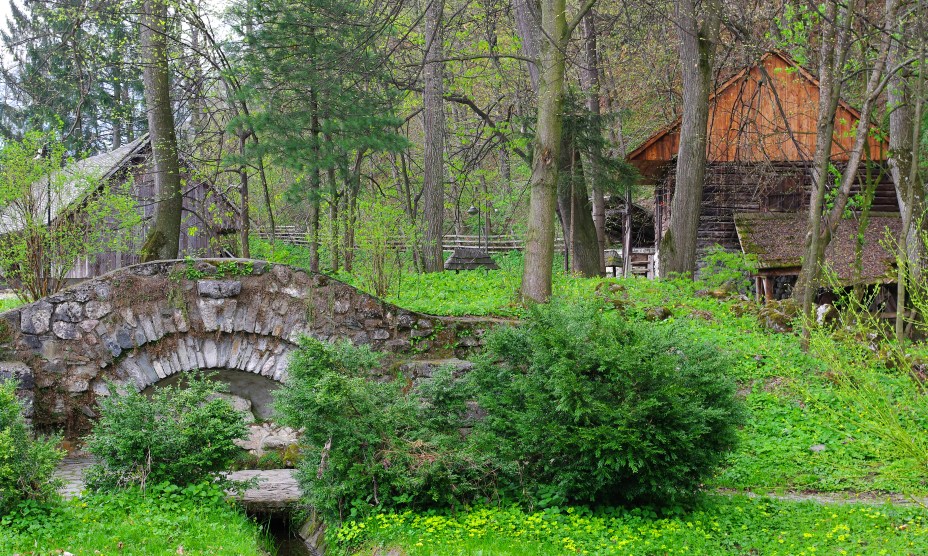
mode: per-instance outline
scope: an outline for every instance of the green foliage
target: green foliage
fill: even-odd
[[[21,403],[16,394],[16,382],[3,380],[0,384],[0,517],[9,512],[21,501],[46,501],[55,494],[58,483],[53,477],[53,473],[63,454],[56,448],[59,438],[33,438],[32,433],[23,416]]]
[[[787,2],[783,5],[782,14],[773,18],[774,32],[768,34],[768,39],[773,38],[778,48],[787,52],[802,66],[808,65],[809,49],[810,45],[809,38],[810,32],[823,15],[812,5],[800,2],[795,3]]]
[[[304,429],[305,450],[299,473],[300,484],[309,504],[331,522],[390,508],[411,507],[453,506],[468,502],[481,493],[492,474],[485,458],[463,446],[458,429],[464,421],[466,395],[455,389],[449,371],[436,372],[429,386],[421,389],[411,388],[402,380],[375,381],[371,375],[379,361],[378,353],[346,343],[334,345],[306,338],[292,356],[287,385],[277,391],[276,407],[283,424]]]
[[[4,72],[4,95],[0,103],[0,126],[4,139],[20,139],[31,131],[54,129],[69,130],[61,139],[70,154],[99,152],[111,148],[110,123],[113,131],[122,130],[123,145],[130,137],[144,133],[144,124],[134,115],[145,109],[141,105],[141,71],[132,71],[130,65],[137,52],[138,33],[134,22],[124,16],[124,5],[111,3],[90,8],[82,3],[36,2],[9,2],[8,21],[0,36],[10,64]]]
[[[647,500],[661,504],[678,502],[694,493],[736,444],[736,428],[742,418],[732,382],[726,375],[730,364],[715,346],[692,339],[683,329],[627,322],[620,314],[594,299],[575,302],[558,301],[532,308],[521,326],[494,330],[487,339],[487,353],[470,376],[477,382],[478,401],[488,417],[477,425],[484,449],[497,451],[503,461],[520,462],[519,477],[511,477],[543,506],[573,501],[609,503]]]
[[[172,275],[171,278],[176,281],[183,279],[193,281],[205,278],[212,278],[221,279],[229,277],[246,276],[253,274],[253,262],[249,261],[241,261],[233,260],[221,261],[216,264],[214,271],[208,272],[197,268],[195,259],[189,256],[184,258],[184,270],[180,273]]]
[[[702,260],[703,266],[699,269],[698,280],[709,289],[718,289],[723,288],[735,292],[746,294],[752,293],[753,287],[753,281],[751,277],[757,270],[757,257],[739,252],[731,252],[718,245],[713,245],[707,252]]]
[[[707,485],[738,489],[773,490],[790,489],[828,491],[886,491],[919,494],[927,493],[920,465],[908,457],[887,456],[893,449],[874,430],[856,425],[860,417],[841,399],[829,372],[831,363],[817,352],[805,353],[797,334],[772,332],[756,303],[732,298],[719,299],[696,294],[707,286],[690,280],[583,279],[558,271],[554,275],[555,296],[566,299],[583,299],[601,293],[632,322],[645,321],[649,309],[666,308],[673,315],[665,321],[644,326],[682,328],[687,334],[723,348],[732,356],[728,375],[738,383],[739,397],[744,399],[747,420],[738,433],[738,449],[728,455],[718,475],[707,479]],[[514,301],[521,274],[521,256],[514,254],[496,257],[501,270],[403,276],[400,289],[387,298],[391,303],[432,314],[524,316],[524,308]],[[835,336],[836,350],[849,343],[869,350],[868,332],[855,333],[845,341]],[[901,388],[906,385],[899,370],[887,375],[884,368],[882,376],[896,377],[880,384]],[[914,349],[918,344],[909,348],[911,363],[928,361],[928,356]],[[879,352],[888,353],[887,343],[866,358],[859,358],[862,365],[874,363]],[[815,453],[809,448],[823,443],[828,449]],[[842,357],[853,359],[858,351],[848,351]],[[338,275],[343,280],[358,282],[347,275]],[[899,361],[898,354],[884,359]],[[919,312],[928,312],[928,307],[918,307]],[[897,407],[902,412],[906,406],[900,402]],[[909,395],[900,390],[902,401]]]
[[[32,300],[52,294],[65,285],[64,278],[79,259],[105,252],[128,252],[131,247],[131,228],[141,222],[135,202],[126,185],[101,184],[94,168],[86,168],[76,163],[60,168],[67,162],[64,147],[55,134],[30,132],[20,141],[5,142],[0,151],[0,213],[6,223],[5,233],[0,236],[0,273],[22,298]],[[36,156],[37,152],[47,151],[47,156]]]
[[[399,121],[393,111],[393,91],[377,43],[382,34],[392,31],[391,25],[372,24],[368,10],[361,4],[331,0],[273,0],[242,2],[237,7],[237,30],[244,39],[241,51],[236,53],[242,100],[258,103],[263,109],[234,118],[229,127],[233,131],[252,130],[261,136],[261,143],[248,143],[244,160],[231,156],[227,162],[236,166],[250,159],[267,157],[270,161],[296,173],[289,192],[291,198],[316,203],[327,193],[329,202],[337,203],[338,191],[322,191],[319,172],[334,171],[346,183],[361,178],[356,175],[349,177],[355,153],[397,151],[407,144],[396,132]],[[294,43],[293,36],[302,38]]]
[[[359,217],[355,234],[356,248],[353,271],[363,289],[373,292],[377,296],[384,297],[400,289],[404,275],[409,270],[408,257],[403,248],[396,244],[396,239],[401,238],[414,246],[419,240],[417,230],[402,211],[389,206],[366,202],[361,202],[359,208]]]
[[[86,442],[86,449],[99,460],[87,474],[87,484],[91,489],[108,490],[168,482],[179,485],[186,485],[210,479],[230,466],[238,451],[233,441],[247,437],[247,429],[242,416],[228,401],[216,395],[223,391],[221,385],[195,375],[184,387],[172,385],[158,389],[149,397],[133,390],[125,393],[113,392],[99,403],[100,418]]]
[[[257,525],[229,502],[221,485],[198,483],[182,488],[166,483],[149,486],[144,493],[137,488],[120,491],[85,495],[57,505],[22,504],[0,521],[0,554],[59,554],[65,551],[76,554],[172,555],[176,554],[195,555],[262,556],[268,554],[269,544]]]
[[[23,300],[17,297],[4,297],[0,299],[0,312],[8,311],[16,308],[24,304]]]
[[[639,556],[673,554],[790,556],[824,554],[918,554],[928,552],[928,511],[915,507],[870,506],[865,504],[827,505],[811,502],[800,503],[759,498],[712,496],[704,499],[694,511],[685,513],[673,508],[662,511],[646,507],[626,510],[611,507],[594,510],[578,507],[530,513],[516,508],[477,508],[467,512],[451,514],[381,513],[362,520],[348,522],[328,535],[331,542],[343,550],[361,554],[394,552],[416,556],[449,556],[491,554],[498,556],[522,555],[557,556],[566,554],[629,555]]]

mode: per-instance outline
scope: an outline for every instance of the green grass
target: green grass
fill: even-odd
[[[25,303],[17,297],[0,297],[0,312],[5,312],[17,308]]]
[[[265,554],[262,550],[267,544],[259,527],[236,508],[225,502],[222,492],[215,489],[195,486],[181,491],[173,487],[162,488],[143,496],[137,490],[108,494],[98,494],[46,506],[26,504],[0,520],[0,554],[61,554],[63,550],[76,555],[110,554],[127,555],[160,555],[165,554],[255,556]]]
[[[362,521],[351,521],[328,536],[343,553],[372,553],[372,549],[400,547],[407,556],[494,555],[532,555],[595,554],[650,555],[654,554],[731,555],[754,554],[777,555],[855,554],[896,555],[928,553],[928,513],[922,509],[881,506],[849,505],[844,506],[733,497],[714,496],[706,498],[696,510],[687,513],[679,511],[660,514],[648,509],[590,511],[582,508],[556,509],[532,513],[515,508],[481,508],[455,515],[379,514]]]

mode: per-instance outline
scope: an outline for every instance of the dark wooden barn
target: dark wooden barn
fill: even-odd
[[[97,188],[128,181],[142,215],[142,224],[133,231],[135,248],[128,252],[109,252],[79,260],[65,278],[70,281],[78,281],[94,277],[122,267],[140,262],[140,251],[155,211],[155,204],[151,201],[155,197],[151,145],[147,134],[136,140],[111,151],[74,162],[74,174],[93,177]],[[231,254],[222,246],[234,244],[227,236],[236,233],[238,216],[233,206],[225,197],[214,190],[208,182],[196,179],[190,171],[182,171],[183,197],[182,223],[179,242],[179,257],[219,257]],[[56,214],[61,215],[71,210],[68,206],[55,207]],[[75,200],[89,192],[74,190]]]
[[[719,87],[710,98],[705,187],[697,243],[701,250],[717,244],[729,250],[742,250],[758,255],[761,265],[759,275],[798,275],[799,260],[794,254],[796,243],[801,252],[802,240],[795,232],[805,233],[805,215],[809,205],[812,180],[811,163],[815,149],[819,88],[816,78],[786,55],[778,52],[768,52],[754,65],[743,69]],[[675,160],[678,147],[680,118],[656,133],[628,155],[628,161],[640,171],[644,183],[654,188],[655,224],[655,248],[667,228],[675,180]],[[888,144],[875,133],[868,139],[866,158],[860,169],[855,195],[866,185],[876,186],[870,211],[881,218],[872,218],[866,236],[875,239],[899,212],[894,187],[885,162],[888,152]],[[847,161],[860,113],[842,100],[836,114],[832,162],[839,168]],[[891,257],[883,251],[878,242],[867,242],[863,258],[873,267],[863,273],[864,279],[883,276],[882,267]],[[783,214],[783,218],[769,218],[758,224],[757,214]],[[743,236],[758,235],[749,230],[763,229],[763,242]],[[836,267],[847,264],[846,256],[828,260]],[[839,234],[847,233],[854,226],[849,223],[839,229]]]

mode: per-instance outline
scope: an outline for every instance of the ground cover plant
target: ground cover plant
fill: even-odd
[[[52,505],[33,503],[21,504],[0,521],[0,554],[47,555],[68,552],[79,555],[89,554],[151,555],[164,554],[251,556],[265,556],[269,545],[259,526],[226,500],[224,491],[214,485],[196,484],[183,488],[167,484],[149,485],[144,495],[139,488],[89,495]]]
[[[605,300],[597,297],[586,301],[555,300],[532,308],[517,326],[500,326],[486,334],[487,349],[474,369],[457,378],[449,368],[434,372],[430,378],[414,384],[381,369],[381,356],[368,348],[304,338],[291,357],[288,382],[276,392],[276,407],[284,425],[304,429],[305,452],[298,479],[309,503],[331,523],[388,509],[425,510],[467,506],[488,500],[509,500],[540,508],[571,503],[624,503],[645,501],[665,505],[689,500],[733,447],[741,415],[727,371],[728,359],[680,330],[642,322],[633,327]]]
[[[580,554],[651,555],[658,554],[743,555],[747,554],[809,556],[824,554],[860,554],[885,555],[922,554],[928,552],[928,511],[915,507],[871,506],[862,504],[842,505],[824,505],[812,502],[789,502],[760,498],[708,496],[692,511],[661,511],[648,508],[591,510],[582,507],[554,508],[536,512],[527,512],[516,507],[477,508],[469,512],[452,514],[382,513],[360,520],[347,522],[330,537],[341,553],[387,553],[390,548],[400,547],[407,556],[507,555],[547,555]]]

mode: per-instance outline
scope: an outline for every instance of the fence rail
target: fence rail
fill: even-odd
[[[456,248],[485,248],[491,253],[498,253],[524,249],[524,240],[511,234],[490,235],[489,239],[485,236],[457,234],[448,234],[443,237],[443,246],[446,251]],[[309,240],[306,232],[294,226],[279,226],[275,231],[275,238],[280,241],[296,245],[309,245]],[[404,247],[408,244],[408,239],[398,237],[389,240],[390,245]],[[269,240],[271,236],[270,231],[266,229],[255,230],[255,235],[262,239]],[[555,238],[555,249],[563,249],[563,238]]]
[[[504,234],[485,236],[458,234],[448,234],[443,237],[443,246],[446,251],[456,248],[486,248],[489,253],[499,253],[524,250],[524,240],[512,234]],[[655,250],[651,248],[634,248],[632,252],[632,274],[654,278],[654,266]],[[307,233],[295,226],[278,226],[275,234],[276,240],[296,245],[309,245]],[[605,254],[607,272],[615,276],[621,274],[622,262],[622,249],[606,249]],[[388,241],[393,247],[407,247],[408,240],[398,237]],[[270,230],[260,229],[255,232],[257,236],[263,239],[270,239]],[[555,251],[563,250],[563,238],[555,238]]]

